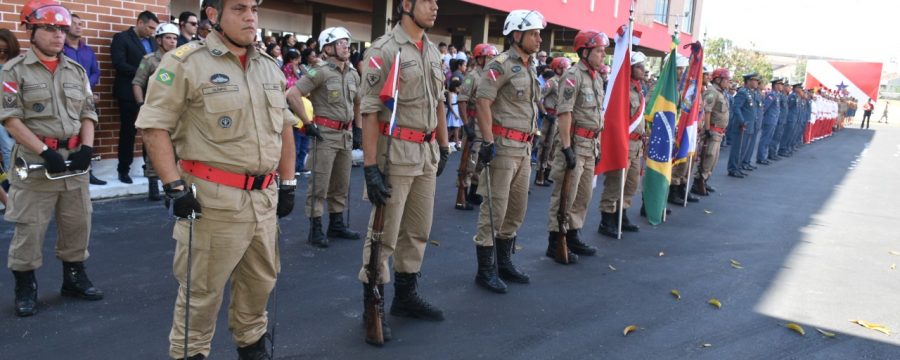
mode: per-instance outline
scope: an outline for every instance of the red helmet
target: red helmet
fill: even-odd
[[[609,47],[609,39],[604,33],[592,30],[582,30],[577,33],[574,39],[574,44],[573,49],[577,52],[584,48],[591,49],[598,46]]]
[[[550,68],[554,70],[558,70],[560,71],[564,70],[564,67],[571,65],[571,61],[567,58],[563,56],[560,56],[555,58],[551,61]]]
[[[67,9],[54,0],[30,0],[24,5],[20,14],[20,18],[21,24],[28,26],[42,25],[71,26],[71,14]]]
[[[724,68],[716,68],[712,73],[712,79],[718,78],[731,79],[731,74],[729,70]]]
[[[473,57],[477,58],[484,56],[494,56],[498,55],[498,51],[496,47],[490,44],[486,43],[483,43],[476,45],[473,51]]]
[[[601,74],[609,74],[611,70],[611,69],[608,65],[602,64],[604,65],[601,65],[599,70]]]

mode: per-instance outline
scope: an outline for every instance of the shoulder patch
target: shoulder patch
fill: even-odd
[[[156,79],[163,84],[170,86],[171,86],[175,78],[175,74],[168,70],[161,68],[157,71],[157,74]]]
[[[307,76],[311,77],[315,77],[317,73],[316,69],[311,69],[307,72]]]
[[[202,48],[200,47],[205,47],[205,43],[200,41],[193,41],[179,47],[172,51],[172,55],[176,60],[182,61],[185,59],[197,49]]]

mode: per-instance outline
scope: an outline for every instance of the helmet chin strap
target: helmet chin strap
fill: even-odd
[[[253,46],[251,45],[242,45],[236,42],[229,36],[224,31],[221,27],[218,22],[213,26],[216,31],[225,38],[228,42],[237,47],[247,48],[251,48]]]
[[[401,6],[401,10],[400,12],[401,16],[409,16],[413,21],[415,25],[421,29],[426,30],[430,29],[428,27],[424,26],[418,22],[412,12],[415,10],[416,0],[411,0],[412,4],[411,9],[410,11],[404,11]]]

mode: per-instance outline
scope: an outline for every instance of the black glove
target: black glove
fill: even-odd
[[[556,118],[555,116],[551,116],[547,115],[547,116],[543,118],[543,121],[547,121],[549,124],[551,126],[555,124]]]
[[[319,140],[323,139],[317,126],[316,124],[310,123],[311,124],[304,125],[304,127],[303,128],[307,137],[314,137]]]
[[[367,194],[368,198],[373,205],[378,206],[384,205],[386,203],[386,199],[391,197],[390,189],[386,185],[383,178],[383,174],[379,170],[377,165],[364,166],[364,173],[367,190]]]
[[[482,144],[481,148],[479,151],[479,161],[483,164],[488,164],[492,160],[496,153],[495,145],[493,142],[491,143]]]
[[[90,165],[93,152],[92,147],[86,145],[82,145],[80,150],[76,152],[70,153],[68,158],[70,161],[69,169],[79,171],[87,170]]]
[[[278,191],[278,202],[277,206],[276,213],[279,218],[285,217],[291,213],[294,207],[295,193],[296,186],[282,186]]]
[[[464,131],[467,138],[470,142],[474,141],[476,137],[475,125],[470,123],[463,126],[463,131]]]
[[[62,157],[56,150],[48,149],[44,151],[39,155],[45,160],[44,166],[48,173],[61,173],[67,171],[67,166],[64,159]]]
[[[362,129],[359,127],[354,126],[352,129],[352,149],[361,149],[362,143]]]
[[[562,152],[565,158],[567,169],[574,169],[576,165],[576,156],[574,151],[571,146],[562,149]]]
[[[441,146],[439,150],[440,153],[440,157],[438,165],[437,174],[435,175],[439,176],[441,175],[446,165],[447,161],[449,157],[449,147]]]
[[[171,207],[173,215],[179,218],[189,218],[194,213],[196,218],[200,218],[202,210],[201,206],[189,188],[186,188],[181,190],[174,190],[166,189],[165,191],[166,199],[165,204],[167,208]]]

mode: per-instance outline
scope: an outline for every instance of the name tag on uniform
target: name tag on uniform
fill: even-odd
[[[223,85],[219,86],[204,87],[202,90],[203,95],[209,95],[221,93],[231,92],[235,92],[239,91],[239,87],[236,85]]]
[[[32,84],[26,85],[22,87],[22,90],[26,90],[41,89],[47,88],[47,84],[45,83],[40,83],[36,84]]]
[[[411,60],[409,61],[403,62],[400,64],[400,68],[403,69],[404,69],[418,65],[416,60]]]
[[[272,90],[281,91],[281,85],[277,84],[263,84],[264,91],[265,90]]]
[[[82,87],[78,84],[74,83],[63,83],[64,90],[65,89],[73,89],[80,90],[81,88]]]

